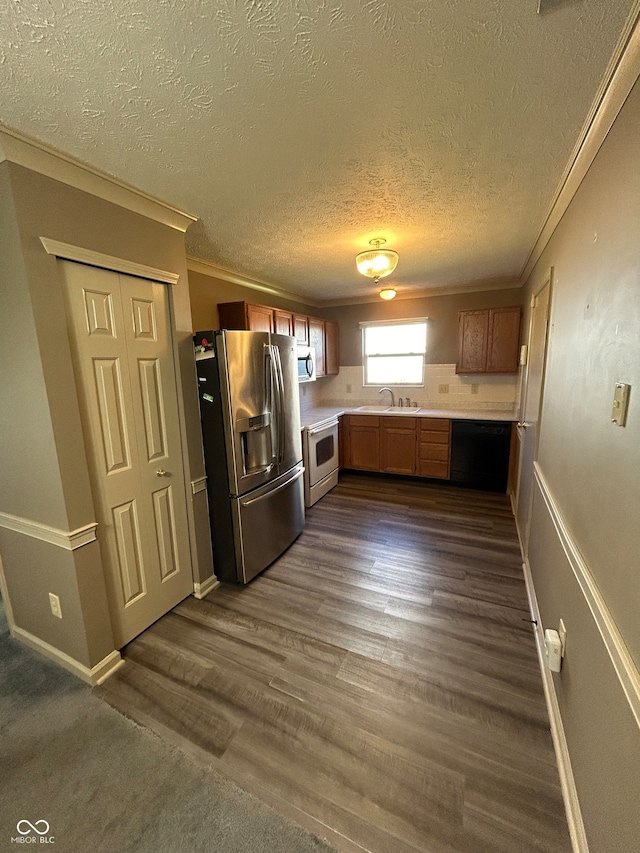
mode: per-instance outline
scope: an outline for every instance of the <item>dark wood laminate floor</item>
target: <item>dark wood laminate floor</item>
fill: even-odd
[[[420,482],[347,474],[336,489],[308,512],[306,531],[281,559],[246,587],[222,586],[201,602],[190,597],[125,648],[126,666],[97,690],[107,702],[191,752],[346,851],[368,850],[376,853],[570,853],[570,845],[522,575],[520,553],[509,501],[505,496],[430,485]]]

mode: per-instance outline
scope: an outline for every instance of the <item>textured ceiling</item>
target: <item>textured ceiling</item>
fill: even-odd
[[[1,121],[200,217],[186,234],[189,254],[236,272],[318,300],[367,294],[375,288],[355,270],[354,256],[375,236],[384,236],[401,257],[396,271],[388,280],[400,288],[439,287],[518,277],[528,257],[631,8],[632,0],[553,0],[539,16],[536,0],[159,0],[141,4],[115,0],[7,0],[0,25],[0,80],[3,90]]]

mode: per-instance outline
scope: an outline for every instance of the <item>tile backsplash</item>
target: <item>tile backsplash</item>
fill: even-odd
[[[409,397],[411,401],[425,408],[458,409],[497,409],[512,410],[519,403],[521,375],[458,375],[455,371],[455,364],[430,364],[425,366],[425,387],[390,386],[397,399]],[[337,376],[323,377],[312,383],[300,386],[300,397],[302,406],[356,406],[380,403],[379,386],[363,386],[363,375],[361,366],[342,366]],[[383,395],[386,403],[389,395]]]

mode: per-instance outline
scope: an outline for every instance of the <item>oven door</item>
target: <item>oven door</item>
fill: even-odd
[[[314,486],[337,468],[339,463],[338,448],[338,419],[333,420],[314,428],[306,430],[305,441],[308,451],[305,461],[310,486]]]

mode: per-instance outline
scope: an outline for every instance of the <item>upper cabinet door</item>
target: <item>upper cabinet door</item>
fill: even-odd
[[[308,316],[297,314],[293,314],[293,333],[297,341],[302,344],[309,345],[309,339]]]
[[[518,369],[521,316],[521,310],[519,306],[513,307],[490,309],[489,335],[486,372],[491,373],[516,373]]]
[[[274,332],[278,334],[293,335],[293,316],[291,312],[284,311],[280,309],[273,309],[274,328]]]
[[[459,312],[458,333],[458,358],[455,371],[460,374],[487,373],[518,373],[521,310],[519,305],[510,307],[486,309]]]
[[[273,323],[273,309],[259,305],[247,304],[247,325],[248,329],[253,331],[274,332]]]
[[[480,373],[486,370],[489,323],[489,314],[487,310],[479,310],[475,311],[465,311],[459,312],[458,335],[458,358],[456,368],[456,373]]]
[[[325,321],[325,367],[326,375],[337,375],[339,372],[339,328],[338,324],[330,321]]]
[[[309,345],[315,349],[316,359],[316,376],[321,377],[326,375],[325,358],[324,321],[320,319],[308,317],[309,339]]]

